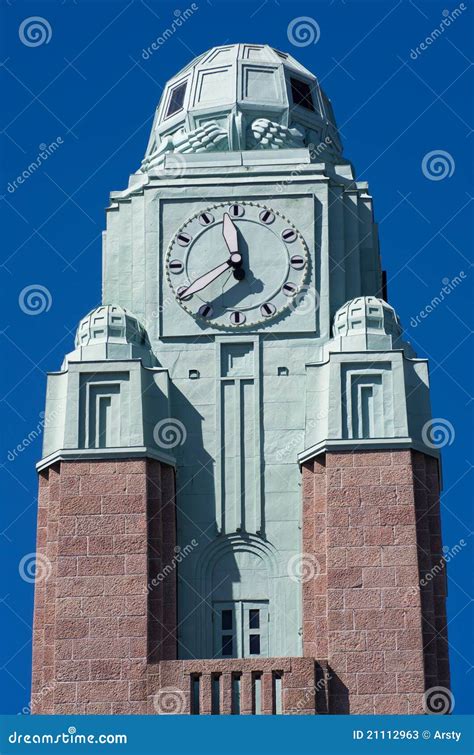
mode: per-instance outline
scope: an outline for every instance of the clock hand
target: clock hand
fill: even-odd
[[[230,217],[228,213],[224,213],[223,220],[223,236],[230,253],[239,253],[237,233],[237,229],[235,225]]]
[[[227,261],[219,265],[203,275],[199,277],[185,289],[178,294],[179,298],[182,299],[200,291],[206,287],[212,282],[225,272],[230,269],[237,267],[241,264],[241,255],[237,253],[233,253]]]

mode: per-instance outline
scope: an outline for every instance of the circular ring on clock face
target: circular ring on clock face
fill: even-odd
[[[286,228],[286,229],[282,231],[281,235],[283,240],[287,243],[291,243],[295,241],[297,237],[297,234],[295,230],[291,228]]]
[[[290,260],[290,264],[294,269],[299,270],[303,269],[305,265],[305,258],[300,255],[293,255]]]
[[[183,272],[184,266],[183,261],[179,260],[174,259],[176,260],[171,260],[169,264],[169,269],[171,273],[176,274]]]
[[[211,305],[207,304],[204,304],[199,308],[198,313],[201,317],[206,317],[204,318],[212,317],[213,313],[213,309]]]
[[[240,204],[234,204],[229,206],[229,215],[234,218],[242,217],[245,213],[245,211],[244,207]]]
[[[180,286],[179,288],[178,286],[177,292],[178,296],[182,297],[182,301],[189,301],[192,297],[192,295],[185,297],[184,298],[183,294],[187,287],[185,286]]]
[[[246,322],[246,318],[245,314],[239,311],[234,311],[230,313],[230,322],[234,325],[242,325]]]
[[[259,217],[262,223],[269,225],[274,222],[275,218],[275,216],[273,212],[267,209],[264,209],[266,210],[262,210],[259,214]]]
[[[204,212],[199,215],[199,221],[201,225],[206,226],[212,224],[214,221],[214,217],[211,213],[207,212]]]
[[[293,296],[296,292],[297,291],[296,286],[292,283],[288,282],[284,284],[283,289],[283,293],[287,296]]]
[[[182,232],[177,235],[176,239],[178,244],[181,246],[185,247],[189,245],[192,239],[192,238],[189,234]]]
[[[244,329],[266,325],[283,314],[291,314],[294,308],[292,301],[302,287],[307,285],[309,270],[308,250],[302,235],[293,223],[279,211],[262,203],[240,200],[233,204],[225,202],[202,208],[183,223],[172,238],[165,260],[165,271],[169,285],[180,307],[197,320],[203,328],[215,328],[227,330]]]
[[[260,309],[262,316],[266,318],[271,317],[275,314],[276,309],[275,305],[269,302],[267,302],[262,305]]]

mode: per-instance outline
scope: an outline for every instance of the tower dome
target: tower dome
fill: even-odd
[[[80,322],[76,333],[75,344],[76,348],[94,343],[107,341],[117,343],[143,345],[147,339],[146,331],[136,317],[130,313],[126,309],[116,305],[105,305],[97,308],[88,313]]]
[[[359,335],[363,333],[384,334],[398,339],[402,331],[398,317],[394,309],[388,303],[381,299],[373,296],[366,296],[353,299],[345,303],[335,314],[333,328],[333,337]]]
[[[325,145],[323,160],[336,159],[341,155],[342,149],[331,104],[319,85],[316,77],[290,55],[266,45],[248,44],[233,44],[213,48],[199,56],[167,82],[158,106],[142,171],[159,164],[165,154],[171,152],[184,154],[215,151],[298,148]]]
[[[127,359],[140,358],[145,366],[155,366],[157,362],[152,352],[147,333],[145,328],[135,316],[124,308],[118,305],[106,304],[98,307],[89,312],[80,322],[77,329],[75,340],[75,351],[67,355],[66,361],[88,360],[95,359]]]

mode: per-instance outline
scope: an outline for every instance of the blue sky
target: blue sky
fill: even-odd
[[[334,107],[346,151],[359,179],[369,182],[379,226],[383,264],[388,274],[389,300],[400,316],[408,337],[420,356],[430,358],[433,416],[443,420],[449,441],[443,449],[443,523],[445,544],[451,548],[463,538],[467,544],[449,565],[449,634],[456,713],[472,712],[474,668],[472,576],[473,566],[470,426],[472,373],[471,315],[473,299],[471,261],[472,187],[472,12],[467,3],[357,1],[295,2],[268,0],[229,3],[222,0],[199,0],[189,20],[148,58],[143,53],[191,3],[147,2],[2,2],[0,76],[2,90],[1,162],[2,268],[4,312],[1,339],[4,357],[0,391],[4,445],[2,453],[4,491],[0,530],[3,585],[0,594],[0,617],[3,641],[0,652],[1,712],[16,713],[29,703],[33,585],[19,576],[20,559],[35,550],[37,481],[34,466],[42,451],[39,437],[14,455],[12,450],[40,425],[44,403],[46,371],[59,368],[64,353],[71,350],[77,320],[101,301],[101,236],[109,191],[123,189],[144,155],[155,108],[166,80],[196,55],[213,46],[229,42],[264,42],[289,52],[317,74]],[[27,286],[45,286],[48,309],[34,316],[18,303]],[[298,47],[288,39],[288,24],[301,15],[309,17],[315,39]],[[44,44],[27,46],[21,23],[32,15],[46,19]],[[20,184],[14,180],[51,143],[58,145],[36,171]],[[426,318],[419,314],[457,276],[462,280]],[[461,10],[448,26],[446,20],[455,8]],[[444,32],[432,36],[445,18]]]

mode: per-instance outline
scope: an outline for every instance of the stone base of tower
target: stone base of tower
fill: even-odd
[[[359,451],[351,453],[328,453],[303,465],[303,551],[319,566],[303,586],[303,657],[177,661],[176,569],[170,574],[170,565],[176,564],[174,473],[171,467],[153,460],[59,462],[40,474],[37,551],[42,573],[37,578],[35,598],[32,712],[44,714],[277,713],[299,714],[330,713],[423,713],[423,691],[434,686],[449,687],[445,600],[445,575],[440,533],[438,465],[435,459],[414,451]]]
[[[120,460],[115,461],[58,462],[40,474],[37,548],[38,560],[45,577],[36,581],[34,617],[32,712],[40,714],[138,714],[147,712],[147,671],[149,658],[163,659],[176,657],[176,575],[168,574],[166,580],[155,579],[165,564],[174,564],[175,534],[174,470],[156,460]]]
[[[318,561],[317,575],[303,584],[304,656],[328,658],[329,688],[329,713],[390,714],[423,713],[424,690],[437,685],[449,687],[445,601],[445,583],[440,534],[438,463],[435,459],[418,452],[399,450],[328,453],[304,464],[303,472],[303,551]]]

